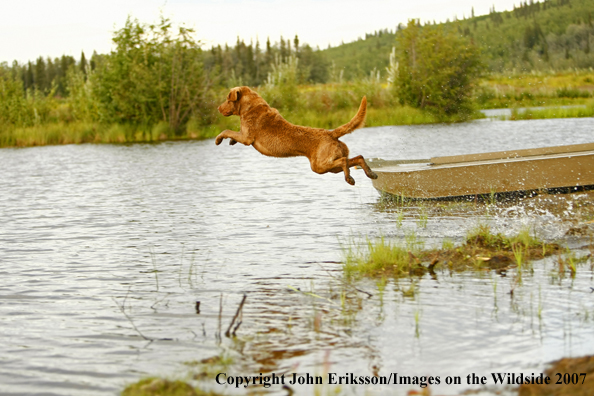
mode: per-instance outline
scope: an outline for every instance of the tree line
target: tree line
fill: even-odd
[[[55,59],[39,57],[34,61],[30,61],[22,65],[15,61],[12,65],[11,69],[11,73],[22,81],[24,91],[33,90],[48,93],[53,89],[55,94],[62,97],[67,95],[66,82],[66,74],[69,69],[77,64],[76,58],[64,54],[63,56]],[[86,59],[83,51],[78,66],[84,68],[86,64]]]
[[[434,26],[441,25],[450,29],[455,29],[460,34],[470,39],[481,48],[487,71],[497,73],[516,73],[538,71],[563,71],[573,69],[587,69],[594,66],[594,56],[591,51],[591,44],[594,34],[592,19],[594,8],[594,0],[553,0],[537,1],[531,0],[522,2],[509,11],[497,11],[493,6],[487,15],[475,16],[473,8],[467,15],[456,17],[439,24],[434,21],[417,21],[422,26]],[[401,31],[407,27],[403,23],[394,28],[368,34],[353,42],[323,50],[326,54],[328,61],[344,72],[344,78],[348,80],[356,79],[369,74],[374,68],[383,72],[388,65],[391,48],[397,44]]]
[[[475,16],[472,9],[470,17],[444,22],[458,29],[459,33],[471,38],[481,46],[488,60],[487,65],[490,71],[501,72],[515,68],[527,71],[542,68],[561,70],[569,68],[587,68],[593,66],[590,54],[590,36],[594,34],[592,20],[593,0],[545,0],[541,2],[530,0],[521,2],[511,10],[499,12],[493,6],[487,15]],[[387,66],[389,54],[398,34],[405,26],[400,23],[394,30],[385,29],[369,33],[355,42],[321,50],[312,48],[307,44],[300,43],[298,36],[273,43],[268,39],[262,44],[258,41],[247,43],[238,37],[234,46],[214,46],[203,53],[205,69],[210,73],[219,76],[217,81],[224,85],[231,81],[259,87],[266,79],[276,56],[284,59],[293,54],[299,58],[300,84],[330,82],[332,65],[341,70],[345,79],[350,80],[368,75],[374,68],[381,71]],[[25,89],[33,88],[47,92],[55,82],[57,95],[66,95],[64,82],[67,69],[76,62],[83,72],[87,67],[94,68],[98,56],[95,52],[88,63],[83,52],[78,63],[70,56],[52,59],[41,57],[24,65],[13,64],[14,72],[20,75]],[[418,21],[423,25],[436,25],[435,21]]]
[[[522,2],[512,10],[497,12],[493,6],[487,15],[475,16],[472,9],[470,17],[444,22],[462,34],[470,38],[482,48],[489,71],[504,72],[515,69],[525,71],[549,69],[557,70],[594,67],[594,59],[590,43],[594,30],[592,20],[593,0],[546,0],[542,2],[530,0]],[[259,86],[264,83],[276,58],[285,59],[294,54],[299,60],[299,71],[298,78],[300,84],[332,82],[334,78],[333,69],[343,70],[343,79],[350,80],[362,78],[375,69],[383,73],[388,64],[389,55],[405,25],[399,24],[394,30],[385,29],[369,33],[355,42],[321,50],[300,42],[297,34],[292,40],[281,37],[279,42],[271,43],[269,37],[263,45],[258,41],[247,43],[238,37],[234,46],[224,45],[213,46],[201,54],[205,71],[212,77],[215,84],[220,86],[239,85]],[[83,52],[79,61],[70,56],[52,59],[39,57],[36,61],[21,65],[15,62],[12,66],[12,72],[21,78],[25,90],[32,88],[47,93],[53,88],[57,96],[66,96],[66,72],[74,64],[85,73],[88,67],[93,70],[100,56],[94,53],[88,62]],[[423,26],[436,25],[435,21],[417,21]]]
[[[315,50],[309,45],[300,43],[297,34],[292,41],[281,36],[280,41],[272,44],[268,38],[263,48],[258,41],[247,44],[238,38],[234,47],[217,45],[205,52],[204,57],[205,69],[215,76],[222,85],[242,85],[259,86],[263,84],[271,70],[276,58],[286,59],[294,55],[299,61],[299,72],[298,79],[300,84],[317,83],[326,83],[328,78],[328,62],[323,51]]]
[[[366,93],[374,106],[394,106],[399,104],[426,110],[446,119],[452,115],[472,113],[471,95],[479,76],[484,73],[514,69],[531,70],[542,68],[590,67],[594,64],[589,42],[592,31],[592,21],[588,10],[593,0],[547,0],[542,3],[529,1],[511,11],[497,12],[493,7],[488,15],[458,19],[441,24],[412,20],[407,24],[370,33],[355,42],[321,50],[300,42],[298,36],[273,43],[245,42],[238,38],[234,46],[215,46],[204,50],[192,31],[182,27],[175,29],[168,18],[149,24],[130,19],[113,36],[114,50],[107,54],[93,53],[89,60],[83,52],[78,60],[68,55],[53,59],[43,58],[24,64],[0,65],[0,128],[32,126],[50,122],[113,124],[134,125],[135,129],[152,130],[156,124],[170,136],[184,136],[190,126],[195,129],[207,128],[219,121],[216,106],[226,88],[241,85],[257,86],[262,95],[275,107],[288,111],[298,107],[314,109],[314,102],[326,103],[327,109],[341,108],[356,102],[353,98]],[[333,83],[319,93],[306,95],[296,88],[299,84]]]
[[[192,30],[181,27],[176,31],[168,19],[162,18],[158,23],[148,24],[128,19],[124,27],[113,33],[114,50],[108,54],[94,54],[88,62],[83,52],[79,61],[67,56],[53,60],[40,58],[35,62],[0,67],[0,122],[5,126],[28,127],[49,122],[72,122],[133,125],[148,132],[160,124],[167,135],[180,136],[187,133],[189,123],[195,129],[205,128],[217,122],[216,106],[225,88],[240,85],[259,86],[261,94],[275,107],[287,111],[311,105],[300,96],[298,85],[343,80],[333,64],[329,66],[323,52],[300,43],[297,35],[292,41],[282,39],[272,46],[269,39],[261,50],[259,42],[247,44],[238,39],[234,48],[217,46],[205,51],[194,37]],[[400,69],[392,62],[392,76],[395,83],[386,91],[382,86],[380,72],[376,71],[360,81],[361,94],[336,96],[336,100],[329,99],[332,94],[326,94],[325,102],[345,102],[331,106],[341,107],[352,102],[352,97],[366,94],[378,104],[388,105],[398,97],[401,104],[431,110],[437,114],[450,115],[468,111],[468,100],[480,65],[478,49],[451,29],[422,27],[412,20],[407,28],[403,29],[397,56],[403,65]],[[441,57],[442,70],[432,70],[432,65]],[[347,91],[354,87],[343,85]],[[467,49],[459,53],[458,47]]]
[[[198,55],[201,59],[205,69],[215,84],[221,86],[242,85],[259,86],[263,84],[271,70],[276,58],[287,59],[291,56],[295,56],[299,61],[298,83],[303,84],[324,83],[328,81],[329,63],[324,53],[319,50],[315,50],[308,44],[300,45],[297,34],[293,40],[286,40],[281,36],[280,41],[272,44],[268,38],[263,49],[259,42],[247,44],[238,38],[234,47],[216,45],[207,50],[200,50]],[[94,72],[98,63],[106,56],[94,53],[89,61],[82,51],[79,61],[67,54],[55,59],[39,57],[22,65],[15,61],[9,69],[12,75],[21,79],[24,91],[31,90],[38,91],[46,94],[51,92],[60,97],[68,96],[67,81],[67,73],[69,69],[76,68],[86,76],[88,72]]]

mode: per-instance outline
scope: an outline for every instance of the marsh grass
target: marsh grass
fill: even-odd
[[[239,120],[225,118],[221,116],[215,124],[204,125],[192,120],[188,123],[185,133],[177,134],[171,130],[167,123],[161,123],[151,126],[143,126],[128,124],[105,124],[81,121],[46,123],[32,126],[12,128],[6,127],[0,127],[0,147],[22,147],[90,143],[129,143],[156,142],[168,140],[180,140],[205,139],[214,137],[224,129],[237,129],[239,125]]]
[[[142,379],[135,383],[129,385],[121,392],[121,396],[160,396],[164,395],[171,396],[216,396],[221,394],[210,391],[204,391],[194,387],[184,381],[178,380],[169,380],[155,377]]]
[[[401,209],[399,209],[396,213],[396,225],[400,228],[402,227],[404,218],[405,216],[404,211]]]
[[[367,95],[368,103],[367,126],[430,124],[441,122],[461,122],[470,119],[456,116],[438,118],[432,113],[415,108],[400,105],[390,89],[370,78],[352,83],[307,85],[303,86],[277,84],[262,87],[258,90],[269,103],[280,111],[283,117],[294,124],[329,129],[333,129],[348,122],[356,113],[362,97]],[[0,124],[0,147],[18,147],[90,143],[122,143],[155,142],[166,140],[211,139],[225,129],[239,130],[239,117],[224,117],[217,112],[215,102],[208,105],[203,114],[194,116],[183,126],[175,131],[166,121],[148,125],[129,123],[106,124],[97,121],[97,117],[78,118],[79,114],[74,111],[72,107],[56,99],[51,102],[54,109],[52,117],[44,117],[25,124]],[[221,103],[227,93],[226,91],[213,93],[213,97],[220,98]],[[482,114],[477,111],[471,114],[470,118],[483,118]]]
[[[562,72],[502,73],[494,73],[484,77],[479,87],[475,93],[475,101],[484,109],[541,106],[554,106],[577,105],[583,104],[594,95],[591,83],[594,78],[592,70],[579,71],[575,70],[571,72]]]
[[[426,228],[428,223],[428,216],[427,209],[423,206],[421,206],[419,210],[419,215],[417,223],[420,228]]]
[[[407,248],[392,244],[382,237],[375,242],[367,239],[367,249],[363,250],[358,246],[354,247],[350,246],[345,253],[346,254],[344,268],[347,276],[358,274],[370,276],[378,276],[404,273],[408,273],[409,260]]]
[[[540,259],[560,251],[559,245],[541,241],[531,235],[528,229],[523,230],[514,236],[508,237],[498,233],[492,233],[488,226],[481,225],[470,231],[467,236],[464,243],[456,247],[450,242],[443,243],[441,249],[425,249],[420,240],[413,234],[407,236],[404,243],[391,242],[382,237],[375,241],[367,240],[365,244],[352,244],[343,250],[345,276],[350,277],[356,276],[383,277],[396,277],[419,276],[428,272],[433,273],[439,266],[454,271],[477,270],[494,270],[503,271],[516,266],[521,270],[526,268],[530,260]]]
[[[358,108],[358,105],[346,108],[326,109],[315,109],[305,108],[297,110],[281,112],[281,115],[290,122],[294,124],[327,129],[334,129],[350,121],[356,113]],[[368,105],[368,111],[365,126],[369,127],[389,125],[409,125],[430,124],[443,122],[430,113],[406,106],[398,106],[387,108],[375,108]]]
[[[451,239],[447,238],[444,238],[442,241],[442,245],[441,249],[444,250],[449,250],[454,248],[454,243]]]
[[[519,271],[521,271],[525,260],[526,248],[522,243],[513,243],[511,246],[512,251]]]
[[[549,119],[560,118],[573,118],[594,117],[594,101],[589,101],[587,105],[576,107],[551,107],[520,110],[515,108],[512,111],[511,116],[506,119],[513,120]]]
[[[544,372],[545,375],[556,379],[548,384],[521,384],[518,390],[518,394],[522,396],[526,395],[537,396],[584,396],[594,394],[594,368],[594,355],[573,358],[565,358],[547,364],[548,368]],[[577,377],[579,381],[557,381],[556,373],[560,373],[565,378],[573,378]]]
[[[383,305],[383,298],[385,290],[385,288],[387,284],[387,280],[385,277],[381,277],[376,283],[376,284],[378,291],[378,296],[380,301],[380,305]]]
[[[193,375],[194,379],[215,378],[218,373],[223,372],[231,367],[235,362],[234,358],[228,353],[221,351],[220,355],[217,355],[197,361],[184,362],[185,366],[192,368],[195,372]]]
[[[485,77],[474,95],[474,109],[462,115],[440,116],[420,109],[401,105],[394,89],[377,75],[377,71],[366,76],[349,82],[334,78],[335,83],[299,85],[294,63],[279,64],[277,60],[272,79],[257,89],[272,106],[278,109],[285,118],[295,124],[329,129],[333,129],[349,121],[356,112],[363,96],[367,96],[368,104],[367,126],[408,125],[461,122],[485,117],[477,109],[508,108],[514,109],[510,119],[515,120],[547,118],[594,117],[594,94],[591,82],[594,78],[592,71],[560,73],[504,74],[493,74]],[[224,117],[217,112],[216,107],[227,95],[227,88],[212,88],[201,103],[201,110],[195,113],[185,124],[173,129],[168,123],[155,121],[154,125],[133,124],[132,119],[120,119],[120,124],[104,124],[98,120],[104,120],[90,97],[76,95],[66,98],[36,96],[28,98],[27,111],[22,114],[23,120],[0,124],[0,147],[17,147],[88,143],[121,143],[154,142],[168,140],[209,139],[226,129],[238,130],[239,122],[238,117]],[[557,106],[519,112],[518,107],[536,107]],[[565,108],[559,106],[569,106],[581,105],[581,107]]]
[[[418,338],[420,337],[420,333],[421,333],[420,329],[420,325],[421,311],[418,307],[414,312],[415,328],[415,337]]]
[[[57,123],[37,125],[27,127],[13,128],[4,128],[0,129],[0,147],[17,147],[36,146],[79,143],[92,142],[96,141],[99,135],[106,133],[106,127],[101,125],[90,123],[79,122],[75,123]]]
[[[22,147],[90,143],[131,143],[154,142],[169,140],[188,140],[213,138],[225,129],[239,130],[239,119],[235,117],[228,117],[218,116],[214,123],[205,125],[198,120],[192,119],[188,122],[184,133],[178,134],[172,131],[167,123],[161,123],[151,126],[146,126],[127,124],[105,124],[79,121],[47,123],[32,126],[11,128],[7,127],[0,128],[0,147]],[[329,129],[333,129],[348,122],[356,113],[357,107],[348,107],[330,111],[306,109],[295,111],[289,111],[282,113],[285,118],[294,124]],[[440,122],[432,115],[414,108],[404,107],[378,109],[370,108],[367,117],[367,126],[391,125],[405,125],[426,124]]]
[[[561,278],[567,271],[572,278],[575,277],[579,265],[586,263],[591,260],[592,256],[591,254],[585,255],[579,257],[572,251],[568,247],[563,250],[559,250],[557,258],[557,273]],[[590,245],[590,249],[592,249],[592,245]]]

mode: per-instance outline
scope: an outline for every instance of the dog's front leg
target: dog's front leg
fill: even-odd
[[[251,145],[253,143],[253,139],[246,135],[242,133],[229,130],[225,130],[217,136],[215,142],[217,146],[226,138],[230,138],[230,146],[238,142],[243,144],[247,146]]]

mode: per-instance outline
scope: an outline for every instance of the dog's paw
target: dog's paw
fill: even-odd
[[[355,180],[350,176],[349,176],[345,178],[346,182],[350,184],[351,185],[355,185]]]
[[[375,172],[371,171],[368,175],[369,178],[373,179],[377,179],[378,177],[378,176]]]
[[[215,143],[216,145],[220,145],[221,143],[224,139],[224,137],[220,135],[219,134],[216,138]]]
[[[230,145],[234,145],[238,142],[236,140],[232,139],[230,139],[229,144]]]

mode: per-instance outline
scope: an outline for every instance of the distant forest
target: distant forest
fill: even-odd
[[[469,10],[469,16],[456,17],[441,24],[456,29],[459,34],[470,38],[481,48],[488,71],[496,73],[521,73],[535,71],[565,71],[569,69],[588,69],[594,67],[594,55],[591,51],[591,43],[594,32],[592,18],[594,11],[594,0],[548,0],[541,2],[522,2],[512,10],[499,12],[492,8],[488,15],[474,16],[474,9]],[[323,50],[328,62],[343,72],[345,79],[350,80],[369,74],[374,69],[384,73],[389,64],[389,57],[392,47],[398,46],[399,34],[405,26],[400,24],[394,30],[386,29],[371,33],[354,42]],[[422,25],[435,25],[435,21],[418,21]]]
[[[474,16],[474,9],[469,10],[469,16],[456,17],[441,24],[457,30],[460,35],[468,37],[481,48],[484,61],[489,72],[502,73],[541,71],[562,71],[570,69],[586,69],[594,67],[594,55],[591,51],[590,37],[594,35],[592,16],[594,9],[594,0],[546,0],[542,2],[529,1],[518,4],[513,10],[498,12],[493,7],[488,15]],[[238,38],[234,46],[217,46],[199,51],[201,61],[214,86],[225,87],[239,85],[261,86],[273,67],[293,55],[298,61],[298,83],[304,84],[352,81],[378,72],[385,77],[392,48],[399,45],[400,33],[406,26],[398,25],[392,29],[388,28],[367,34],[356,41],[324,49],[314,48],[300,42],[299,38],[282,38],[272,44],[269,38],[264,45],[258,41],[247,43]],[[32,90],[46,94],[52,92],[59,97],[69,96],[66,79],[68,68],[77,68],[85,74],[93,70],[105,55],[94,53],[88,60],[83,52],[79,60],[67,55],[53,59],[40,57],[36,60],[21,64],[15,62],[8,68],[14,76],[21,79],[25,90]],[[420,26],[435,25],[435,21],[417,21]]]
[[[236,119],[223,117],[215,110],[227,88],[242,85],[256,86],[260,95],[293,123],[329,129],[348,121],[365,94],[369,105],[369,125],[397,125],[465,121],[481,117],[480,108],[581,104],[588,110],[575,115],[591,117],[594,112],[594,55],[591,50],[593,0],[547,0],[543,2],[524,2],[510,11],[491,10],[488,15],[476,16],[471,8],[468,15],[438,24],[431,21],[410,20],[405,24],[366,34],[364,38],[332,48],[318,49],[301,42],[298,36],[262,43],[239,39],[233,44],[204,48],[192,30],[174,24],[163,16],[158,23],[147,23],[131,18],[113,34],[113,48],[109,53],[53,58],[41,57],[26,63],[0,64],[0,147],[93,142],[132,142],[215,137],[221,130],[237,128]],[[543,116],[562,114],[554,110]]]

